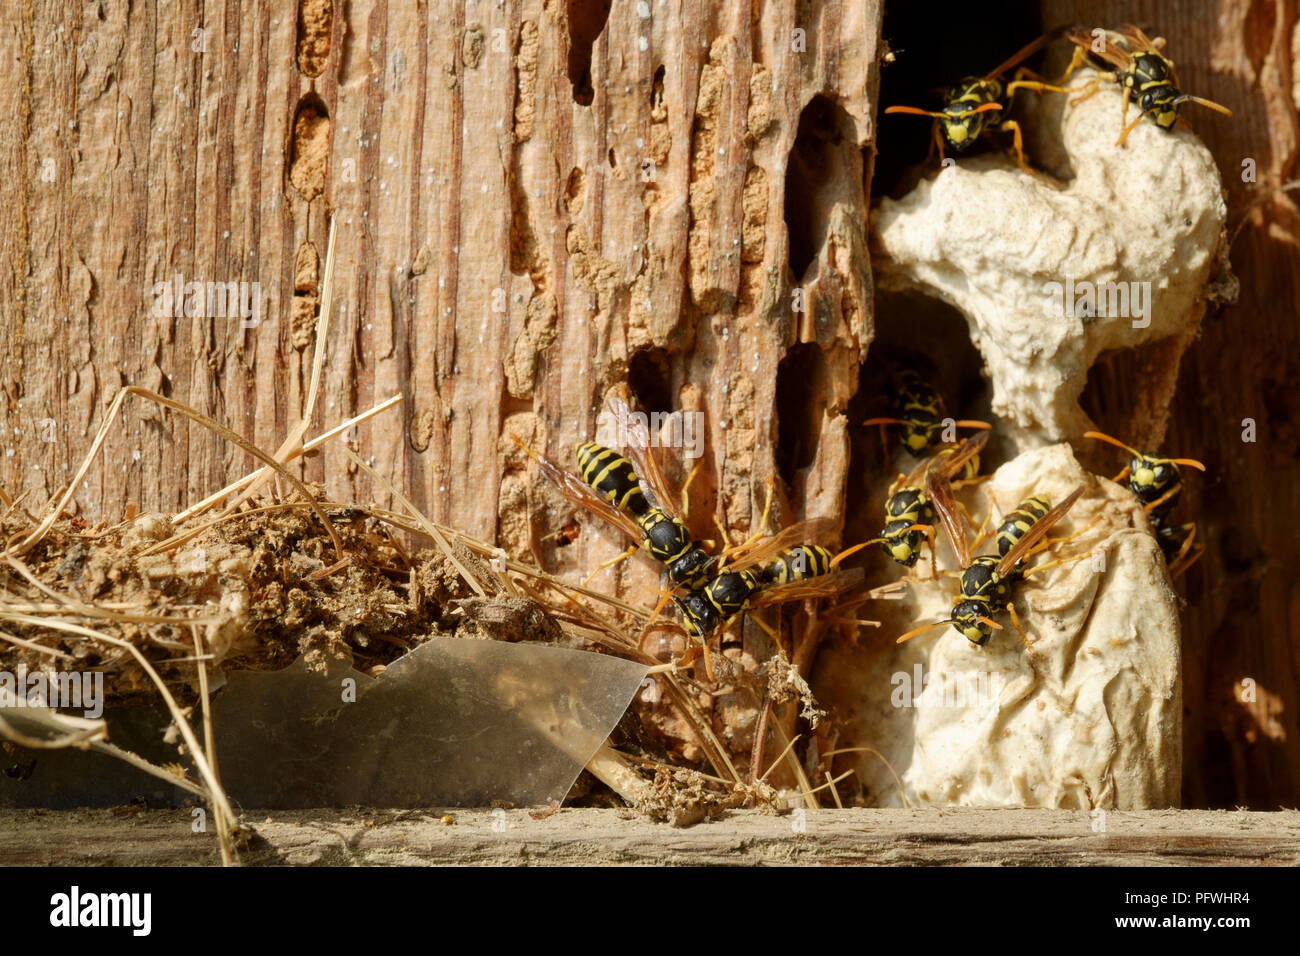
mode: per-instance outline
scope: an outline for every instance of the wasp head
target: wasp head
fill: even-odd
[[[689,633],[695,636],[704,637],[712,633],[719,623],[718,611],[702,592],[693,591],[674,599]]]
[[[881,547],[892,560],[903,566],[910,567],[915,565],[920,555],[922,532],[910,529],[913,523],[907,520],[889,522],[881,536]]]
[[[953,627],[974,645],[979,646],[985,645],[992,635],[992,628],[980,618],[987,610],[980,602],[970,601],[964,601],[954,607],[952,618]]]

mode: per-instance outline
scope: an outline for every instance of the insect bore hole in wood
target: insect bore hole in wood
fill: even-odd
[[[664,413],[671,412],[675,406],[670,379],[669,355],[663,348],[644,348],[633,354],[629,363],[627,379],[629,387],[640,409],[648,413],[660,412]]]
[[[299,71],[309,77],[319,76],[324,70],[331,52],[333,20],[333,0],[300,0],[298,13],[297,60]]]
[[[800,343],[791,348],[779,364],[777,376],[777,437],[776,460],[780,474],[788,486],[793,484],[798,471],[812,464],[816,456],[825,410],[826,381],[827,373],[825,359],[819,346],[814,343]]]
[[[306,96],[300,101],[294,118],[291,144],[290,181],[304,199],[309,201],[318,197],[324,192],[328,172],[331,132],[331,123],[327,107],[320,97],[313,93]]]
[[[813,97],[801,114],[796,139],[788,158],[785,185],[784,215],[789,237],[789,267],[795,280],[800,281],[825,242],[831,213],[836,201],[841,199],[846,180],[851,175],[860,176],[860,169],[854,170],[860,162],[860,152],[856,147],[852,130],[852,122],[841,106],[829,97],[818,95]]]
[[[574,100],[581,105],[590,105],[595,97],[591,73],[591,64],[594,44],[605,27],[613,0],[570,0],[567,4],[567,15],[569,31],[568,76],[573,89]]]

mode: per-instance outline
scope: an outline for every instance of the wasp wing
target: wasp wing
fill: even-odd
[[[987,79],[995,78],[1016,66],[1039,50],[1061,32],[1061,27],[1044,34],[1019,50],[1008,59],[986,75]]]
[[[959,568],[964,569],[970,565],[971,559],[964,518],[959,509],[945,468],[933,468],[927,470],[926,481],[926,493],[947,534],[957,559]]]
[[[759,608],[799,600],[805,600],[835,596],[865,583],[865,572],[860,567],[832,572],[827,574],[763,588],[750,601],[749,608]]]
[[[1104,31],[1104,39],[1101,52],[1094,48],[1095,39],[1090,28],[1084,27],[1074,27],[1065,32],[1066,37],[1073,43],[1088,52],[1090,58],[1094,61],[1092,65],[1096,66],[1096,61],[1101,61],[1121,70],[1129,68],[1131,58],[1128,49],[1129,39],[1119,32],[1108,30]]]
[[[626,451],[631,461],[651,504],[660,508],[671,518],[678,518],[678,493],[668,481],[652,448],[653,444],[645,413],[633,413],[625,389],[611,394],[607,399],[607,404],[626,439]]]
[[[1110,32],[1122,38],[1124,47],[1129,53],[1158,52],[1164,41],[1158,46],[1156,42],[1146,35],[1140,27],[1130,23],[1122,25],[1119,29]]]
[[[922,487],[926,474],[933,469],[939,469],[946,477],[950,478],[960,472],[961,468],[972,458],[981,453],[989,438],[989,432],[981,431],[954,445],[948,445],[920,463],[913,471],[904,478],[900,487]]]
[[[640,528],[630,516],[616,508],[598,494],[578,476],[561,468],[554,462],[533,450],[516,438],[515,440],[537,463],[540,471],[557,489],[570,502],[590,512],[621,531],[633,541],[639,543],[643,541],[644,535]]]
[[[785,549],[801,544],[812,543],[834,531],[838,524],[837,518],[823,517],[798,522],[782,530],[778,534],[760,539],[751,544],[738,546],[722,553],[728,570],[742,570],[767,563]]]
[[[995,574],[1000,577],[1005,576],[1037,541],[1041,539],[1053,525],[1063,518],[1078,498],[1082,495],[1084,487],[1080,484],[1068,496],[1033,525],[1012,547],[995,568]]]

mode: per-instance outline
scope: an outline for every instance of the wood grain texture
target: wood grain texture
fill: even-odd
[[[0,370],[7,430],[0,482],[41,504],[74,472],[107,405],[121,384],[146,385],[228,424],[268,450],[277,447],[303,407],[329,216],[339,223],[336,292],[324,387],[310,435],[400,391],[403,408],[362,425],[353,444],[430,516],[562,571],[584,572],[622,547],[604,530],[559,553],[550,539],[573,511],[538,482],[506,435],[516,434],[567,463],[575,440],[590,436],[608,388],[632,377],[649,405],[704,414],[706,455],[694,489],[692,525],[701,537],[750,528],[781,443],[794,449],[778,495],[776,521],[842,513],[848,450],[844,414],[873,327],[865,244],[866,189],[874,124],[879,4],[826,0],[713,5],[670,0],[512,0],[496,3],[301,0],[297,10],[278,3],[66,5],[28,0],[0,35],[0,108],[21,120],[0,130],[5,202],[0,203]],[[130,403],[76,501],[88,519],[118,519],[127,505],[174,513],[250,468],[243,455],[183,420]],[[258,282],[263,314],[256,324],[210,315],[155,316],[155,282]],[[334,446],[296,468],[335,494],[384,499]],[[600,585],[642,597],[658,588],[654,567],[634,561]],[[802,389],[784,424],[778,413],[781,362],[802,342],[791,376]],[[790,269],[787,215],[800,242],[799,275]]]
[[[328,215],[338,216],[340,257],[326,385],[313,433],[400,390],[404,409],[362,426],[354,444],[433,516],[563,570],[586,569],[618,548],[609,535],[587,535],[560,553],[544,538],[565,522],[561,504],[531,480],[503,434],[523,435],[558,457],[591,429],[605,389],[626,377],[640,351],[674,407],[706,413],[706,453],[693,500],[697,532],[749,527],[784,433],[794,466],[778,500],[781,519],[842,513],[849,444],[841,411],[857,385],[857,364],[872,335],[870,282],[863,255],[864,192],[873,149],[879,4],[779,0],[718,6],[665,0],[598,2],[514,0],[499,4],[348,2],[177,4],[21,0],[0,38],[0,288],[0,386],[4,432],[0,483],[40,505],[75,471],[113,393],[124,383],[159,389],[274,449],[301,407]],[[1275,807],[1300,801],[1300,606],[1288,574],[1300,561],[1300,402],[1291,386],[1298,376],[1296,194],[1254,207],[1232,252],[1242,298],[1210,319],[1185,357],[1164,449],[1205,458],[1211,474],[1186,483],[1209,550],[1185,581],[1186,805]],[[1233,226],[1265,189],[1294,179],[1298,144],[1295,0],[1047,1],[1043,22],[1140,23],[1168,38],[1184,88],[1229,105],[1232,119],[1189,107],[1188,117],[1223,169]],[[88,518],[117,519],[125,508],[176,511],[248,469],[246,457],[184,420],[131,403],[76,501]],[[247,329],[237,317],[153,316],[155,282],[259,282],[262,321]],[[334,448],[302,465],[304,476],[362,500],[378,496]],[[785,366],[806,388],[797,422],[778,420],[778,366],[797,343],[816,343]],[[653,569],[640,564],[610,575],[608,586],[638,595],[652,586]],[[1098,424],[1106,425],[1106,401],[1131,402],[1119,377],[1096,385]],[[1258,422],[1258,442],[1240,442],[1242,418]],[[1256,159],[1259,183],[1241,182],[1242,159]],[[807,296],[803,313],[790,306],[796,284]],[[1255,681],[1255,700],[1243,702],[1243,678]]]
[[[627,811],[564,809],[539,821],[525,811],[449,810],[453,824],[439,823],[442,812],[364,812],[308,811],[250,816],[256,835],[243,861],[256,865],[539,865],[963,865],[1146,866],[1231,865],[1295,866],[1300,859],[1300,813],[1192,811],[1114,812],[1095,818],[1084,812],[1040,810],[818,810],[780,816],[751,811],[729,813],[716,822],[680,829],[650,822]],[[194,832],[189,811],[77,811],[64,813],[2,810],[0,814],[0,865],[211,865],[217,862],[215,835]]]
[[[1300,20],[1294,0],[1272,3],[1243,0],[1198,0],[1126,2],[1048,0],[1043,6],[1043,26],[1072,22],[1111,26],[1131,21],[1166,39],[1183,90],[1219,102],[1234,111],[1231,118],[1189,104],[1182,113],[1213,154],[1222,172],[1229,210],[1228,230],[1246,222],[1231,251],[1232,268],[1241,283],[1239,300],[1206,318],[1200,336],[1185,353],[1162,450],[1203,460],[1210,471],[1186,477],[1188,507],[1208,548],[1184,580],[1184,806],[1275,808],[1300,803],[1300,601],[1293,586],[1293,569],[1300,565],[1300,399],[1292,385],[1300,375],[1300,221],[1296,203],[1300,193],[1280,194],[1276,188],[1297,178],[1297,152],[1300,147],[1300,91],[1296,87]],[[1134,380],[1121,369],[1090,384],[1089,393],[1100,425],[1135,402]],[[1257,441],[1242,442],[1244,419],[1257,424]],[[1243,161],[1254,160],[1257,182],[1243,181]]]

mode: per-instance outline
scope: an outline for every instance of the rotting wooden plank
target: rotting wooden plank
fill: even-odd
[[[1300,862],[1300,812],[1192,811],[1089,812],[1034,810],[815,810],[778,816],[756,811],[733,812],[714,822],[678,829],[620,810],[564,809],[538,820],[527,811],[452,810],[453,825],[439,823],[444,811],[301,811],[245,814],[258,833],[246,862],[270,865],[519,865],[523,864],[668,865],[1238,865],[1293,866]],[[0,811],[0,865],[202,865],[216,862],[215,835],[193,833],[189,811]]]
[[[328,215],[339,223],[336,306],[314,434],[399,390],[405,405],[360,427],[353,443],[432,517],[578,576],[620,548],[609,534],[586,534],[562,552],[543,542],[572,511],[530,478],[508,432],[566,458],[575,438],[590,437],[605,389],[624,379],[638,349],[663,350],[667,405],[705,415],[703,470],[694,487],[694,531],[714,537],[714,517],[739,534],[755,522],[778,444],[777,367],[797,342],[815,343],[818,365],[810,413],[786,416],[812,453],[778,493],[776,521],[842,514],[849,462],[844,414],[873,325],[865,259],[867,150],[873,148],[881,3],[776,0],[752,4],[617,3],[595,24],[603,4],[516,0],[497,4],[249,3],[204,8],[197,22],[189,10],[156,3],[68,6],[37,0],[0,41],[0,110],[23,120],[1,129],[0,290],[0,388],[7,442],[0,484],[38,508],[76,468],[120,384],[148,386],[226,423],[267,450],[278,447],[303,402]],[[247,456],[161,410],[129,404],[75,501],[88,520],[117,520],[127,507],[175,513],[248,470]],[[805,107],[818,95],[833,105],[818,189],[788,214],[813,220],[813,259],[800,276],[790,268],[785,183]],[[231,317],[152,315],[155,282],[259,282],[263,314],[252,328]],[[339,497],[383,498],[333,444],[292,466]],[[657,591],[656,568],[632,561],[597,584],[647,600]],[[575,94],[572,47],[590,38],[590,99]],[[746,703],[717,719],[737,727],[753,722]],[[754,629],[751,659],[766,659],[771,643]]]

